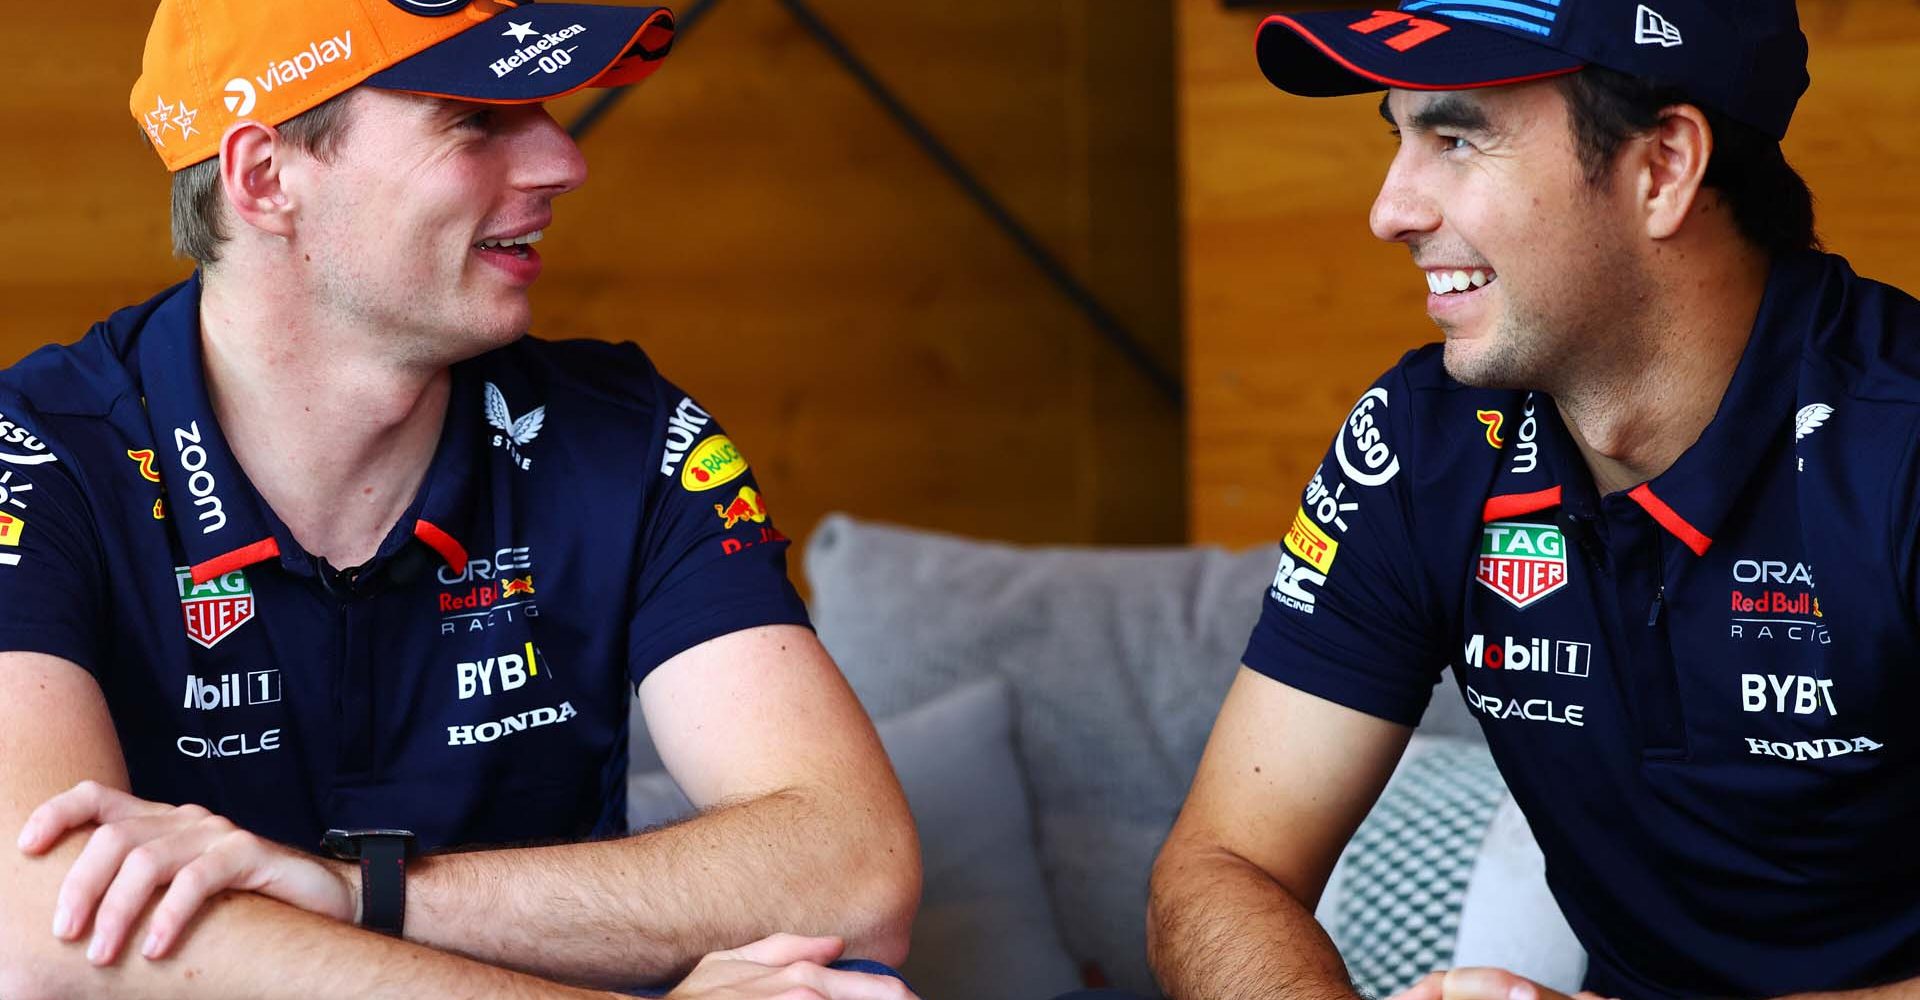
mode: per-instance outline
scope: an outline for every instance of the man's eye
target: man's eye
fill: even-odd
[[[459,122],[460,127],[487,130],[493,125],[495,113],[492,109],[480,109],[462,118]]]
[[[1439,136],[1442,147],[1445,151],[1450,151],[1470,150],[1474,148],[1471,142],[1460,136]]]

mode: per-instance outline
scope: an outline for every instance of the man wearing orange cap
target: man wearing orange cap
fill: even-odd
[[[911,818],[869,721],[810,630],[748,463],[711,415],[627,344],[540,342],[524,336],[553,202],[586,179],[582,155],[540,103],[584,87],[638,83],[667,55],[674,23],[665,9],[473,0],[161,0],[132,102],[135,120],[172,173],[175,250],[200,264],[193,278],[105,321],[74,345],[40,351],[0,376],[0,824],[18,832],[18,852],[0,852],[0,997],[578,996],[685,976],[671,997],[906,998],[904,984],[870,963],[902,959],[921,877]],[[624,782],[629,697],[637,697],[663,761],[702,813],[679,826],[628,836]]]

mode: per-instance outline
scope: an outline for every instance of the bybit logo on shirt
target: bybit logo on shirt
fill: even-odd
[[[461,700],[491,696],[497,691],[515,690],[527,684],[530,679],[540,677],[542,665],[532,642],[527,642],[521,651],[512,652],[475,661],[462,661],[457,663],[456,674],[457,697]]]

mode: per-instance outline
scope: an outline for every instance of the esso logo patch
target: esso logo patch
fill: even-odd
[[[1375,387],[1364,394],[1351,412],[1335,443],[1335,456],[1350,481],[1362,486],[1375,487],[1389,482],[1399,471],[1399,463],[1385,437],[1384,418],[1390,401],[1386,389]]]
[[[434,17],[455,13],[467,7],[473,0],[388,0],[396,7],[411,14]]]

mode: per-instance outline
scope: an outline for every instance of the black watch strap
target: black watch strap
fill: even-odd
[[[410,838],[383,834],[370,834],[360,837],[360,853],[362,926],[396,937],[402,936],[405,907],[406,878],[405,873],[406,856]]]
[[[405,912],[406,860],[412,849],[414,837],[410,831],[389,829],[365,830],[328,830],[322,842],[323,849],[343,860],[357,861],[360,869],[360,926],[397,937],[402,936]]]

